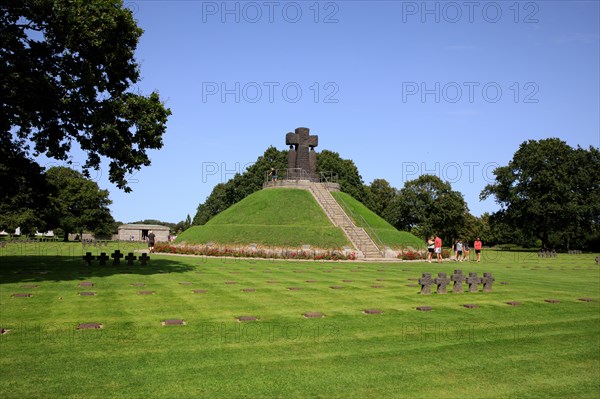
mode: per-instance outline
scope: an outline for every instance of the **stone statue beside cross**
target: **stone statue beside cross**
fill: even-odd
[[[299,127],[292,133],[286,133],[286,145],[290,146],[288,154],[288,178],[298,178],[310,180],[316,180],[316,175],[317,164],[316,153],[314,148],[318,146],[318,135],[310,135],[309,128]]]

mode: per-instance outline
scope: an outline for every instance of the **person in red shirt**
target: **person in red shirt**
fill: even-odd
[[[437,234],[434,240],[434,250],[436,254],[437,258],[437,262],[440,263],[442,262],[442,240]]]
[[[482,247],[482,243],[479,237],[477,237],[474,243],[474,250],[475,248],[476,258],[477,262],[480,262],[481,251]]]

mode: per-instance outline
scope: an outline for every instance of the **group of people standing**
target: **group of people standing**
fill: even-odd
[[[437,235],[435,236],[430,236],[427,241],[427,246],[428,250],[427,261],[431,263],[435,254],[437,263],[442,263],[442,239]],[[453,245],[454,259],[456,261],[470,261],[470,249],[468,241],[463,243],[462,239],[458,239]],[[482,243],[479,237],[477,237],[473,244],[476,256],[476,261],[480,262]]]

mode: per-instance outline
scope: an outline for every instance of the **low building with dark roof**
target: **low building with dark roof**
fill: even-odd
[[[169,227],[160,225],[138,224],[128,224],[119,226],[118,231],[118,239],[121,241],[145,241],[150,231],[154,233],[156,242],[165,242],[169,241],[170,230]]]

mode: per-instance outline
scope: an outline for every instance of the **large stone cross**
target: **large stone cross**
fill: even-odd
[[[314,135],[311,136],[308,128],[296,128],[294,133],[286,133],[286,145],[290,145],[290,149],[288,155],[288,169],[300,169],[312,176],[312,175],[316,174],[316,154],[314,150],[314,147],[318,146],[318,136]]]

